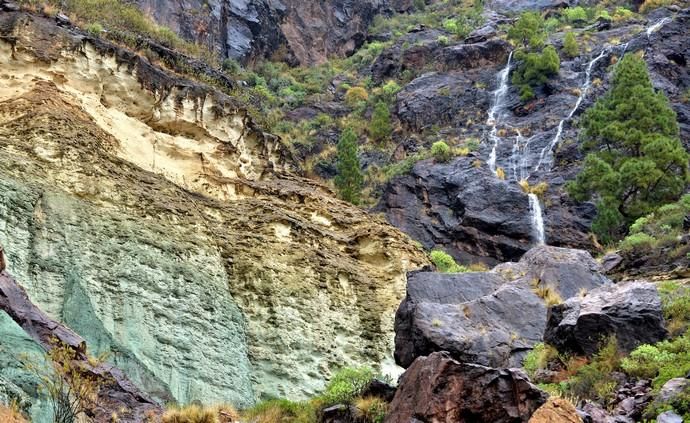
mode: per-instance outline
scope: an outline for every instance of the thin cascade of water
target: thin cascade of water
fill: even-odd
[[[539,245],[545,245],[545,231],[542,211],[539,199],[536,194],[530,193],[528,195],[530,208],[531,220],[533,231],[534,241]]]
[[[508,91],[508,81],[513,53],[511,50],[506,66],[499,73],[497,77],[498,83],[497,89],[493,92],[494,100],[493,104],[489,112],[489,116],[486,123],[492,126],[492,128],[489,134],[489,138],[492,142],[492,149],[487,162],[491,171],[496,174],[497,170],[496,169],[497,149],[499,141],[497,124],[498,126],[498,121],[501,116],[504,105],[504,100],[505,96]]]
[[[647,37],[649,38],[652,34],[660,29],[665,25],[673,20],[673,18],[671,17],[665,17],[660,20],[647,28],[645,32]]]
[[[539,170],[547,156],[552,154],[555,147],[557,146],[561,139],[565,122],[572,119],[586,97],[591,86],[591,76],[594,65],[609,53],[609,49],[604,48],[599,55],[589,62],[585,72],[585,80],[583,84],[580,88],[580,94],[574,106],[566,118],[562,119],[559,123],[556,134],[550,143],[541,150],[539,159],[534,169],[534,173]]]

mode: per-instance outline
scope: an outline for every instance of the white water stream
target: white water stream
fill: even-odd
[[[494,100],[486,123],[491,126],[489,137],[492,147],[487,163],[492,172],[497,176],[497,149],[501,140],[498,134],[498,124],[504,113],[506,95],[509,89],[509,77],[513,53],[510,52],[506,66],[497,74],[498,87],[493,93]],[[535,172],[548,162],[552,161],[554,149],[558,146],[562,137],[565,123],[571,119],[579,109],[588,94],[592,84],[592,72],[596,63],[612,51],[613,47],[603,49],[598,55],[589,62],[585,70],[585,79],[580,89],[580,93],[574,106],[566,117],[559,122],[555,135],[551,142],[541,150],[538,162],[532,171]],[[515,181],[526,180],[531,176],[529,171],[527,160],[530,142],[534,139],[534,135],[526,140],[518,128],[512,128],[517,134],[514,139],[510,162],[512,177]],[[539,245],[545,244],[545,230],[541,205],[539,199],[535,194],[529,193],[530,219],[532,224],[534,241]],[[671,17],[666,17],[647,27],[645,33],[648,38],[665,25],[673,20]],[[614,47],[623,47],[622,54],[626,52],[629,42]]]

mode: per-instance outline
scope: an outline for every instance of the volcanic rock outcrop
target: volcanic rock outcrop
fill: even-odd
[[[661,305],[661,300],[654,284],[642,282],[631,282],[595,289],[582,298],[571,298],[563,303],[550,308],[544,340],[555,347],[560,351],[575,354],[584,354],[590,356],[598,352],[603,341],[611,336],[615,336],[620,350],[628,353],[641,344],[653,344],[666,338],[668,334],[665,328]]]
[[[23,282],[31,300],[52,318],[63,322],[85,338],[95,354],[104,352],[145,391],[157,399],[171,397],[176,401],[230,402],[239,407],[248,406],[264,395],[301,398],[321,389],[331,370],[342,365],[385,363],[393,342],[393,313],[404,295],[405,273],[428,262],[423,253],[383,220],[338,200],[325,187],[290,173],[292,163],[280,140],[257,129],[238,101],[210,88],[166,72],[133,53],[70,28],[59,27],[50,19],[18,12],[0,12],[0,244],[6,248],[9,269]]]
[[[395,359],[402,366],[408,368],[417,357],[428,355],[436,351],[447,351],[456,360],[466,363],[474,363],[494,367],[520,367],[523,356],[536,344],[542,342],[547,320],[547,307],[544,297],[568,298],[608,284],[608,280],[599,273],[598,265],[587,252],[542,246],[532,250],[518,263],[507,263],[496,267],[491,272],[454,274],[416,272],[409,275],[407,294],[396,315]]]
[[[401,378],[397,392],[390,406],[391,412],[386,416],[385,423],[411,423],[420,421],[439,422],[488,422],[501,423],[526,422],[536,409],[546,402],[547,395],[529,382],[528,377],[518,370],[504,370],[488,368],[480,365],[460,363],[444,353],[438,352],[425,357],[417,358]]]

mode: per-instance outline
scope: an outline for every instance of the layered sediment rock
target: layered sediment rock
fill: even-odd
[[[6,247],[8,267],[23,282],[31,299],[52,318],[63,322],[82,335],[95,352],[110,351],[113,362],[156,399],[169,395],[176,401],[230,402],[242,408],[263,395],[303,397],[321,389],[332,368],[386,362],[392,347],[393,314],[404,294],[405,272],[426,263],[425,255],[385,221],[338,200],[326,188],[290,173],[292,161],[278,139],[259,131],[237,101],[206,86],[173,75],[120,48],[54,24],[53,20],[19,13],[0,13],[0,243]]]

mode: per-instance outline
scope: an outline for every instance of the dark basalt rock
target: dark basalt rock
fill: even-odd
[[[665,328],[660,297],[654,284],[643,282],[632,282],[599,288],[590,292],[583,298],[572,298],[561,304],[549,308],[547,326],[544,336],[544,341],[554,346],[561,352],[591,356],[599,351],[602,341],[615,334],[620,349],[628,353],[641,344],[651,344],[665,339],[668,334]]]
[[[486,367],[474,364],[465,364],[454,360],[445,353],[438,352],[426,357],[419,357],[400,378],[398,390],[390,406],[391,411],[385,419],[385,423],[442,422],[488,422],[499,423],[526,422],[536,409],[546,402],[547,395],[529,382],[528,378],[521,371],[513,369],[505,370]]]
[[[497,367],[519,366],[526,352],[542,341],[547,317],[545,301],[534,292],[547,288],[564,299],[610,283],[599,272],[599,266],[587,252],[542,246],[529,251],[519,263],[508,263],[497,266],[490,272],[451,274],[428,272],[415,272],[408,275],[407,295],[396,313],[395,328],[395,360],[401,367],[407,367],[418,357],[428,355],[436,351],[446,351],[458,361]]]

